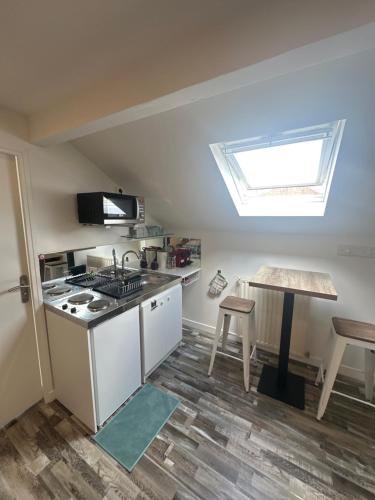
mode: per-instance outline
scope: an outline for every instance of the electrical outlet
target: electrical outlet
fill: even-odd
[[[339,247],[338,245],[337,255],[340,256],[350,256],[352,255],[351,251],[351,247],[349,246],[340,245]]]
[[[375,258],[375,247],[364,246],[354,245],[338,245],[337,255],[342,256],[352,257],[371,258]]]

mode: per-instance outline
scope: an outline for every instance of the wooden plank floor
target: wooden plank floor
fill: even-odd
[[[93,442],[83,426],[57,402],[48,405],[40,403],[0,431],[0,499],[122,499],[249,499],[375,499],[375,410],[338,396],[332,396],[324,420],[318,423],[315,418],[319,391],[312,383],[315,376],[314,369],[293,362],[292,370],[308,377],[306,411],[300,411],[256,393],[256,388],[262,364],[252,365],[252,390],[247,394],[243,391],[241,362],[217,356],[212,377],[207,377],[211,339],[209,335],[185,330],[183,345],[152,375],[150,382],[179,397],[182,403],[130,475]],[[229,338],[228,349],[234,354],[240,351],[237,340]],[[275,357],[269,357],[268,362],[275,363]],[[261,360],[267,357],[260,353]]]

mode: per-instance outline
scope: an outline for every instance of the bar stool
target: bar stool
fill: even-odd
[[[243,364],[244,376],[244,385],[247,392],[249,391],[250,371],[250,346],[251,342],[255,342],[255,313],[253,312],[255,304],[254,300],[249,300],[233,296],[227,296],[220,304],[215,336],[208,373],[209,377],[211,375],[221,333],[223,327],[222,349],[225,350],[230,324],[231,318],[233,316],[240,318],[242,325]]]
[[[365,354],[365,391],[366,399],[372,402],[374,383],[375,359],[375,325],[367,323],[346,319],[334,317],[332,320],[333,324],[334,341],[333,350],[328,365],[327,373],[325,379],[318,407],[317,418],[319,420],[323,417],[344,352],[347,345],[353,345],[366,349]],[[316,381],[319,382],[322,376],[320,372]]]

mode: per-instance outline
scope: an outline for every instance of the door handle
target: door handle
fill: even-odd
[[[22,303],[26,303],[29,301],[30,295],[30,287],[28,277],[27,275],[21,275],[20,277],[20,281],[19,285],[13,287],[8,289],[7,292],[10,293],[20,290],[21,298]]]
[[[16,286],[11,288],[6,291],[10,293],[16,291],[20,289],[25,288],[29,289],[30,287],[30,285],[18,285]]]

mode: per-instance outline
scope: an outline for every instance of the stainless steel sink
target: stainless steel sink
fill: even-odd
[[[164,276],[157,274],[145,274],[142,273],[141,277],[141,281],[142,285],[162,285],[167,282],[170,281],[170,277]]]

